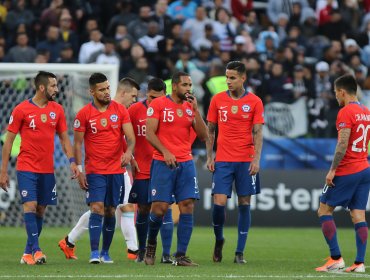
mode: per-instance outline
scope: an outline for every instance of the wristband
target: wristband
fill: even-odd
[[[81,172],[83,172],[82,165],[77,165],[78,170]]]
[[[132,159],[135,159],[134,155],[132,153]]]
[[[70,159],[69,157],[69,162],[72,163],[76,163],[76,161],[75,157],[71,157]]]

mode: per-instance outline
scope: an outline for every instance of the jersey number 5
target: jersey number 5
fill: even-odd
[[[356,132],[362,132],[362,135],[353,141],[352,147],[352,151],[357,152],[366,152],[367,150],[367,136],[370,125],[367,125],[365,128],[365,125],[361,124],[360,124],[357,129]],[[360,147],[358,149],[357,145],[358,143]]]

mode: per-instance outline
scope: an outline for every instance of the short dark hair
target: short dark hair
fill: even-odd
[[[356,95],[357,93],[357,83],[354,77],[350,74],[346,74],[346,75],[341,76],[334,81],[335,90],[336,89],[342,89],[346,91],[349,95]]]
[[[43,71],[39,71],[34,80],[35,85],[36,89],[38,89],[40,85],[44,85],[45,87],[47,86],[49,82],[49,78],[55,78],[56,80],[56,75],[50,72]]]
[[[104,74],[100,73],[94,73],[90,76],[89,81],[89,83],[90,87],[94,87],[96,84],[101,83],[102,83],[108,80],[106,76]]]
[[[182,71],[177,71],[179,72],[175,72],[173,75],[171,80],[172,84],[176,84],[180,82],[180,77],[185,76],[189,76],[191,75],[187,73]]]
[[[160,92],[161,91],[166,91],[166,85],[162,79],[158,78],[151,78],[153,79],[149,80],[147,89],[148,91],[152,90]]]
[[[239,73],[238,74],[244,75],[242,74],[246,74],[246,69],[245,64],[240,61],[231,61],[227,64],[226,69],[229,70],[235,70]]]
[[[140,90],[140,87],[138,83],[133,79],[129,77],[124,77],[126,78],[122,78],[119,82],[119,86],[122,87],[129,87],[133,88],[134,87],[138,90]]]

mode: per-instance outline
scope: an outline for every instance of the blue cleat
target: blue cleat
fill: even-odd
[[[102,251],[100,254],[100,262],[103,263],[109,264],[113,263],[113,261],[109,255],[110,254],[106,251]]]
[[[99,255],[99,251],[97,250],[93,251],[92,251],[90,255],[90,258],[89,263],[94,264],[99,264],[101,261]]]

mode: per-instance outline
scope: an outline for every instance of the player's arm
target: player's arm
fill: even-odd
[[[0,175],[0,186],[6,193],[9,186],[9,179],[7,171],[8,167],[9,160],[12,147],[16,134],[9,131],[8,130],[6,137],[2,150],[2,161]]]
[[[74,134],[74,141],[73,150],[76,163],[80,172],[80,173],[78,177],[78,181],[81,189],[87,190],[88,188],[86,177],[82,170],[82,145],[85,133],[86,132],[76,131],[75,129]]]
[[[127,148],[125,152],[122,157],[121,162],[121,166],[123,167],[129,164],[132,159],[133,151],[134,153],[135,143],[135,135],[131,122],[127,123],[124,123],[122,126],[124,132],[127,145]]]
[[[218,124],[209,121],[208,124],[208,141],[206,141],[207,160],[207,167],[209,171],[214,172],[214,159],[213,150],[215,138],[215,132],[217,125]]]
[[[75,158],[73,154],[73,149],[67,131],[63,131],[65,132],[58,133],[58,134],[61,144],[63,151],[68,158],[70,163],[70,168],[72,175],[72,179],[74,179],[78,177],[80,172],[77,166]]]
[[[149,143],[157,150],[163,155],[166,164],[171,167],[175,167],[177,164],[175,156],[163,145],[159,139],[156,134],[156,132],[158,128],[159,120],[155,118],[147,118],[146,125],[146,130],[147,128],[146,134],[146,138]]]
[[[255,151],[254,157],[250,165],[249,169],[250,175],[254,175],[258,173],[260,168],[260,160],[262,148],[263,138],[262,133],[262,129],[263,125],[261,124],[254,124],[252,129],[253,139]]]
[[[336,170],[339,164],[344,157],[348,146],[351,130],[350,128],[343,128],[339,130],[338,135],[338,140],[333,160],[330,168],[327,174],[326,179],[326,184],[329,186],[334,186],[333,180],[335,175]]]

